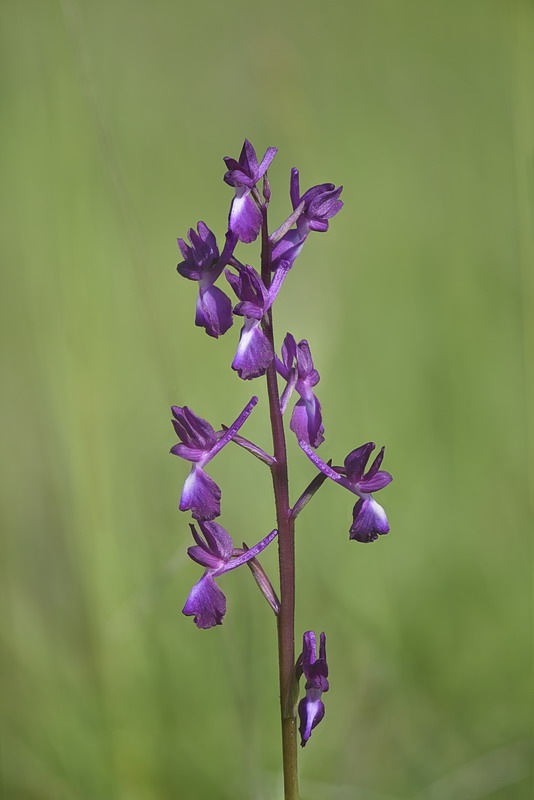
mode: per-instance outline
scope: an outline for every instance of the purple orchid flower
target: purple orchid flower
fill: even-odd
[[[320,380],[319,374],[314,367],[312,356],[307,340],[302,340],[297,344],[293,336],[289,332],[285,337],[282,347],[282,361],[276,357],[276,367],[279,374],[287,381],[287,385],[282,395],[281,402],[281,409],[283,414],[294,389],[301,396],[293,410],[290,423],[290,427],[299,440],[303,441],[315,448],[319,447],[324,440],[324,430],[322,419],[320,402],[313,392],[313,388]]]
[[[192,468],[184,484],[179,505],[181,511],[191,510],[193,517],[198,520],[211,520],[220,515],[221,489],[203,469],[225,445],[229,443],[242,426],[259,400],[253,396],[241,413],[229,428],[216,432],[210,423],[194,414],[188,407],[172,407],[172,424],[181,442],[172,447],[170,452],[192,463]]]
[[[274,351],[271,343],[261,328],[261,320],[275,300],[289,269],[287,262],[282,262],[274,277],[268,290],[258,273],[251,266],[235,264],[238,275],[226,269],[226,277],[240,301],[234,308],[234,313],[244,317],[245,321],[240,334],[240,338],[232,367],[243,380],[254,379],[264,374],[274,358]]]
[[[229,217],[229,227],[239,238],[242,242],[251,243],[257,238],[262,224],[262,213],[257,201],[253,195],[253,191],[258,181],[264,176],[276,154],[278,148],[268,147],[259,165],[255,150],[251,143],[246,138],[238,161],[230,157],[225,157],[224,160],[228,170],[224,176],[224,181],[235,188],[235,194],[231,207]]]
[[[195,325],[204,327],[207,334],[216,338],[225,333],[233,323],[231,300],[223,291],[214,285],[224,268],[229,262],[238,239],[229,231],[226,235],[225,245],[222,254],[219,254],[215,236],[203,221],[198,221],[197,232],[191,228],[188,233],[190,245],[179,237],[178,244],[184,260],[177,265],[177,270],[183,277],[199,282],[199,292],[196,307]]]
[[[324,717],[325,711],[324,705],[320,696],[329,689],[328,677],[328,667],[326,657],[326,637],[324,633],[320,634],[319,656],[317,658],[316,639],[314,631],[308,631],[303,634],[303,651],[297,662],[297,679],[303,674],[306,678],[306,696],[299,702],[298,710],[300,721],[299,729],[301,737],[301,746],[304,747],[310,738],[312,731]]]
[[[203,576],[192,588],[182,611],[185,616],[194,616],[194,621],[199,629],[207,629],[221,624],[226,611],[226,597],[215,582],[215,578],[255,558],[277,536],[277,530],[273,530],[255,546],[243,552],[234,549],[231,537],[223,527],[216,522],[198,521],[204,538],[197,531],[194,524],[189,525],[197,546],[188,547],[188,554],[191,559],[206,568]]]
[[[344,467],[338,472],[323,461],[310,447],[305,441],[299,441],[299,445],[311,461],[321,472],[359,497],[353,509],[353,522],[349,531],[349,538],[355,540],[366,543],[375,541],[379,535],[387,534],[390,529],[385,510],[372,498],[372,492],[379,491],[389,484],[393,479],[389,472],[380,470],[385,448],[381,448],[367,472],[365,471],[369,458],[375,447],[374,442],[369,442],[350,452],[344,462]]]
[[[276,269],[282,259],[288,262],[291,266],[299,255],[310,231],[325,232],[329,225],[328,220],[337,214],[343,206],[343,202],[339,198],[343,188],[330,183],[313,186],[300,197],[299,176],[299,170],[294,167],[291,171],[290,188],[290,197],[294,213],[278,231],[273,234],[274,246],[272,252],[272,269]],[[286,226],[295,217],[296,227],[286,231],[278,238]],[[301,207],[300,214],[296,211]]]
[[[297,223],[297,228],[301,236],[305,236],[311,230],[321,232],[327,231],[329,226],[328,220],[337,214],[343,206],[343,202],[339,198],[344,186],[336,187],[331,183],[325,183],[311,187],[300,197],[299,176],[299,170],[294,167],[291,171],[290,192],[291,201],[294,210],[304,201],[304,209]]]

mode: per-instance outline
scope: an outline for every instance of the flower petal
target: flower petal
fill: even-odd
[[[275,156],[277,152],[277,148],[273,147],[269,147],[266,151],[261,162],[257,167],[256,172],[256,180],[259,180],[267,171]]]
[[[312,731],[321,721],[324,718],[325,710],[324,704],[320,698],[321,692],[315,689],[312,689],[307,692],[305,697],[299,702],[298,711],[300,721],[299,730],[301,737],[301,746],[304,747],[310,738]]]
[[[291,169],[290,188],[290,198],[292,203],[293,209],[296,209],[299,204],[300,198],[299,175],[299,171],[296,167]]]
[[[195,464],[185,481],[179,505],[181,511],[191,510],[193,517],[198,520],[211,520],[220,515],[220,510],[221,490],[215,482],[202,468]]]
[[[298,344],[297,355],[296,353],[298,368],[298,375],[300,380],[306,380],[309,375],[315,371],[310,348],[307,340],[303,339]]]
[[[205,455],[205,451],[197,448],[191,448],[184,444],[179,443],[170,448],[170,453],[186,460],[193,462],[199,462]]]
[[[219,524],[213,521],[201,521],[199,524],[209,550],[223,562],[227,562],[231,558],[233,551],[233,542],[231,537],[225,529]]]
[[[232,303],[230,299],[222,290],[215,286],[211,285],[206,288],[200,288],[197,301],[195,323],[198,327],[203,327],[208,335],[217,338],[225,333],[233,325],[232,307]]]
[[[380,470],[370,478],[363,477],[359,482],[359,487],[362,492],[368,493],[377,491],[383,488],[392,482],[393,478],[389,472]]]
[[[380,467],[383,460],[385,451],[384,445],[379,451],[365,475],[365,479],[368,479],[374,476],[378,471]]]
[[[191,409],[186,406],[182,407],[172,406],[171,409],[174,419],[172,422],[176,432],[181,441],[189,447],[208,450],[216,443],[217,438],[214,430],[208,421],[196,415]]]
[[[226,611],[226,600],[225,596],[209,573],[205,573],[203,577],[192,587],[186,602],[181,612],[187,616],[193,616],[195,623],[199,629],[208,629],[221,624]]]
[[[221,565],[220,559],[212,553],[200,546],[192,546],[187,549],[187,553],[190,558],[197,563],[213,572],[217,570]]]
[[[239,377],[245,380],[256,378],[264,374],[273,360],[274,352],[271,344],[259,326],[257,321],[247,320],[242,329],[235,357],[232,363],[232,369],[238,372]]]
[[[289,372],[297,356],[297,347],[295,339],[291,333],[287,333],[282,344],[281,352],[284,365]]]
[[[388,533],[390,529],[385,510],[371,497],[359,499],[353,510],[353,523],[349,532],[349,539],[356,540],[365,543],[375,541],[379,535],[383,535]]]
[[[321,406],[315,395],[311,394],[310,400],[299,399],[293,410],[290,425],[291,430],[295,433],[298,439],[305,442],[315,448],[319,447],[324,440],[324,428],[322,424]]]
[[[350,452],[344,460],[344,465],[346,470],[347,476],[351,482],[358,483],[364,472],[368,460],[371,453],[375,448],[374,442],[369,442]]]
[[[253,198],[250,196],[250,189],[238,188],[231,206],[229,218],[229,227],[239,238],[243,243],[250,243],[256,240],[260,230],[262,222],[262,216],[261,212]]]

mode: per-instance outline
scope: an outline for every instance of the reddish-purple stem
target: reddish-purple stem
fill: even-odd
[[[290,508],[286,443],[279,393],[276,367],[273,360],[266,374],[275,463],[271,467],[277,517],[280,585],[280,610],[277,618],[282,745],[285,800],[299,800],[297,764],[297,733],[293,702],[293,689],[295,658],[294,645],[295,573],[294,523]],[[261,269],[263,282],[268,289],[271,281],[271,247],[268,230],[267,208],[265,204],[263,208]],[[274,337],[272,319],[272,310],[270,307],[262,322],[263,329],[274,348]]]

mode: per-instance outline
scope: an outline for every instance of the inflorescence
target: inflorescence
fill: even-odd
[[[243,320],[232,368],[242,380],[252,380],[264,375],[272,365],[283,384],[279,409],[284,415],[293,395],[299,397],[291,409],[289,426],[302,450],[319,472],[288,514],[296,516],[327,477],[357,496],[348,538],[369,543],[390,531],[386,513],[372,495],[392,481],[390,473],[380,469],[384,454],[383,446],[368,467],[375,444],[369,441],[348,453],[342,467],[331,466],[315,452],[325,439],[321,405],[314,391],[320,379],[307,340],[297,341],[291,333],[286,333],[279,355],[274,350],[272,337],[265,334],[271,324],[271,308],[311,232],[327,232],[330,220],[342,209],[341,188],[329,183],[313,186],[301,195],[298,169],[292,169],[290,179],[291,214],[268,238],[269,266],[268,275],[241,261],[234,254],[239,243],[251,244],[260,236],[271,194],[267,171],[278,150],[269,147],[259,163],[252,143],[245,140],[239,159],[226,157],[224,181],[234,189],[224,243],[220,250],[214,234],[202,220],[188,232],[189,244],[182,238],[177,240],[183,259],[176,268],[181,276],[198,283],[195,323],[214,339],[226,334],[232,326],[234,315]],[[208,629],[222,623],[226,610],[226,599],[215,579],[246,563],[276,615],[280,606],[276,592],[256,557],[279,535],[276,528],[250,548],[235,548],[231,536],[215,519],[221,515],[221,490],[204,468],[231,440],[272,467],[277,461],[257,445],[238,434],[259,400],[253,396],[232,424],[218,431],[187,407],[172,406],[172,423],[179,441],[170,451],[192,465],[183,487],[179,505],[180,511],[190,511],[197,524],[189,525],[196,545],[189,547],[188,556],[205,569],[201,579],[192,587],[182,612],[192,617],[198,628]],[[302,746],[309,740],[312,730],[325,716],[321,694],[329,689],[325,634],[321,632],[318,657],[314,632],[308,631],[303,634],[303,649],[295,665],[295,682],[305,675],[305,693],[298,706]],[[238,301],[235,306],[222,287],[225,279]]]

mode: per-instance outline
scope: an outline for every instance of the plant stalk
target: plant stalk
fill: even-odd
[[[285,433],[281,409],[276,369],[274,361],[267,370],[266,375],[275,462],[271,467],[277,519],[280,586],[280,609],[277,619],[280,698],[284,789],[284,800],[299,800],[297,760],[297,733],[292,694],[295,661],[294,632],[295,598],[295,571],[294,520],[291,515]],[[268,230],[267,206],[263,205],[261,266],[262,280],[268,289],[271,281],[271,247]],[[274,348],[274,337],[271,308],[262,320],[262,328]]]

